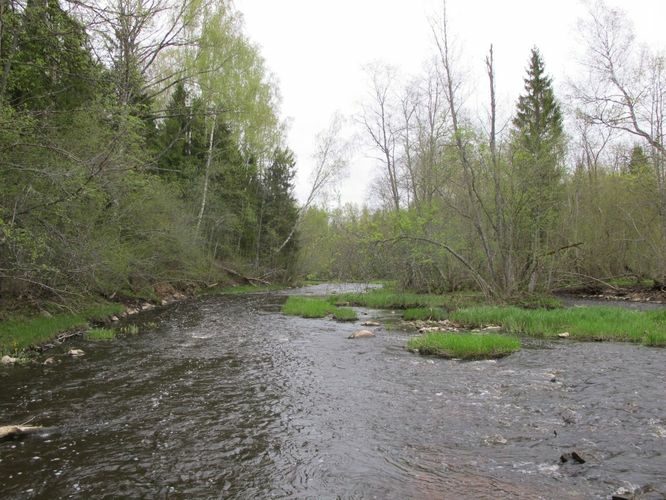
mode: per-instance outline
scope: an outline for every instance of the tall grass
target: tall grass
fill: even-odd
[[[489,359],[503,357],[519,350],[521,346],[520,342],[517,338],[500,335],[453,334],[447,333],[431,333],[411,339],[406,346],[410,349],[415,350],[422,354],[433,355],[450,358],[457,358],[469,360],[474,359]]]
[[[86,333],[86,337],[88,340],[101,341],[105,341],[112,340],[116,338],[116,334],[115,330],[111,329],[101,328],[95,328],[97,329],[92,329]]]
[[[666,311],[652,311],[646,312],[607,307],[586,307],[550,310],[527,310],[514,307],[501,307],[488,306],[468,308],[456,311],[450,314],[450,319],[469,327],[479,327],[490,324],[500,325],[506,332],[525,334],[538,337],[551,337],[567,331],[572,338],[583,340],[611,340],[635,342],[642,342],[649,338],[650,345],[657,345],[666,335]]]
[[[440,308],[411,308],[405,310],[403,314],[403,319],[406,321],[417,321],[415,320],[429,321],[427,320],[436,321],[445,319],[448,317],[448,313],[444,310]]]
[[[420,294],[404,292],[399,292],[383,289],[373,289],[365,293],[348,293],[336,295],[329,298],[330,303],[337,305],[347,305],[360,306],[378,309],[399,309],[422,308],[443,308],[448,310],[480,303],[482,299],[482,295],[471,293],[455,293],[443,295],[429,294]]]

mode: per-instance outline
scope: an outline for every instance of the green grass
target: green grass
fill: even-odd
[[[50,317],[39,316],[30,318],[16,318],[7,320],[0,323],[0,353],[4,354],[15,353],[28,348],[48,341],[60,333],[71,330],[85,328],[89,321],[99,321],[111,315],[119,313],[124,309],[121,304],[106,303],[92,305],[77,313],[57,314]]]
[[[403,319],[406,321],[413,321],[417,320],[426,321],[430,320],[435,321],[446,319],[448,317],[448,313],[444,310],[440,308],[411,308],[405,310],[403,314]]]
[[[436,332],[411,339],[406,346],[410,349],[417,351],[422,354],[451,358],[456,358],[468,360],[479,359],[491,359],[506,356],[519,350],[521,346],[519,339],[501,335],[490,334],[486,335],[464,334],[453,334]]]
[[[306,318],[321,318],[333,313],[337,308],[325,300],[321,299],[296,296],[290,296],[282,307],[282,312],[287,315],[298,316]]]
[[[449,318],[468,327],[479,327],[490,324],[500,325],[506,332],[542,337],[552,337],[564,332],[569,332],[571,338],[581,340],[608,340],[638,342],[644,342],[648,345],[660,345],[666,335],[666,311],[651,311],[647,312],[607,307],[586,307],[550,310],[539,309],[535,310],[527,310],[514,307],[495,307],[487,306],[464,309],[452,313]]]
[[[357,319],[357,315],[353,309],[337,307],[325,299],[296,296],[290,296],[282,308],[282,312],[287,315],[299,316],[306,318],[322,318],[329,315],[333,315],[336,320],[343,321],[353,321]]]
[[[338,321],[355,321],[359,318],[356,313],[353,309],[340,307],[336,307],[335,311],[333,313],[333,317]]]
[[[468,292],[464,294],[460,293],[455,293],[442,295],[399,292],[383,289],[373,289],[365,293],[346,293],[328,297],[331,303],[337,305],[346,305],[361,306],[376,309],[399,309],[422,308],[442,308],[450,310],[464,306],[478,303],[482,300],[480,295]]]
[[[91,330],[86,333],[86,337],[88,340],[101,341],[105,341],[112,340],[116,338],[116,334],[115,330],[111,329],[101,328],[96,328]]]

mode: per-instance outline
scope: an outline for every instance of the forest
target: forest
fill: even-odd
[[[291,191],[296,162],[287,145],[279,113],[279,94],[257,49],[243,32],[241,16],[223,3],[194,0],[124,0],[90,3],[59,0],[2,1],[0,5],[0,224],[0,296],[4,304],[40,302],[74,303],[85,297],[150,298],[155,283],[195,287],[216,282],[226,269],[247,268],[276,280],[286,280],[292,272],[297,240],[288,237],[296,223],[297,207]]]
[[[279,90],[258,49],[244,32],[242,17],[231,5],[203,0],[112,0],[108,2],[55,0],[1,0],[0,7],[0,298],[4,307],[14,303],[73,303],[84,297],[150,298],[156,284],[167,283],[177,288],[209,286],[231,276],[255,276],[260,282],[285,283],[303,279],[392,280],[410,290],[436,292],[472,289],[499,300],[596,283],[638,282],[659,288],[666,282],[666,151],[664,143],[666,80],[664,54],[641,44],[624,14],[598,3],[581,23],[586,71],[567,85],[567,95],[557,95],[544,58],[536,46],[526,56],[525,86],[509,117],[497,111],[493,46],[485,59],[486,112],[482,120],[468,104],[465,78],[445,14],[431,24],[434,47],[426,71],[402,84],[389,66],[377,65],[370,70],[370,96],[354,119],[376,162],[375,206],[328,206],[321,197],[349,163],[349,147],[340,137],[340,123],[318,135],[311,194],[300,206],[294,196],[295,157],[287,143],[287,128],[281,119]]]
[[[458,42],[451,37],[447,15],[431,23],[435,49],[423,74],[400,79],[396,68],[381,64],[371,67],[369,97],[355,118],[379,173],[374,188],[379,210],[348,206],[327,210],[317,207],[308,208],[301,223],[300,271],[306,275],[339,279],[368,278],[396,279],[405,288],[427,292],[444,292],[470,288],[481,291],[489,298],[504,300],[572,287],[640,285],[663,291],[666,274],[666,151],[665,146],[666,60],[662,51],[641,43],[625,13],[597,2],[577,27],[582,39],[580,69],[572,81],[560,82],[558,95],[543,57],[536,46],[526,56],[524,87],[511,113],[498,111],[496,91],[496,68],[492,44],[485,60],[485,82],[469,82]],[[486,88],[482,113],[472,106],[469,87]]]

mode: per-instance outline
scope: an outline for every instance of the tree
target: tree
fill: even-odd
[[[572,92],[580,114],[591,125],[616,131],[620,139],[629,137],[633,140],[638,139],[646,149],[646,155],[649,159],[653,188],[645,191],[644,196],[651,196],[650,202],[656,207],[659,226],[656,231],[641,234],[641,238],[647,242],[646,249],[650,248],[650,260],[654,262],[653,269],[654,277],[661,281],[666,280],[666,261],[662,252],[666,245],[666,59],[662,53],[638,45],[630,22],[625,13],[618,9],[612,9],[600,0],[590,10],[586,19],[580,22],[580,30],[587,50],[583,65],[587,72],[585,78],[571,84]]]
[[[561,110],[553,92],[551,79],[545,75],[544,65],[538,49],[532,48],[530,61],[525,80],[524,92],[519,98],[513,125],[513,162],[522,199],[523,237],[527,239],[530,251],[527,266],[529,273],[529,290],[533,291],[536,286],[541,264],[541,256],[548,250],[550,236],[560,209],[559,204],[562,198],[561,183],[564,172],[562,162],[564,154],[564,140]]]
[[[368,70],[372,83],[372,105],[363,108],[359,121],[367,133],[371,144],[376,150],[378,155],[376,159],[382,163],[385,175],[384,179],[390,202],[397,213],[400,209],[401,203],[400,175],[397,163],[396,152],[399,142],[399,136],[400,132],[395,120],[395,112],[391,100],[396,78],[396,73],[393,68],[383,65],[373,65]]]

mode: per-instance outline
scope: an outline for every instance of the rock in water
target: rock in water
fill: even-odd
[[[573,451],[574,452],[562,454],[560,458],[560,462],[563,463],[570,462],[575,463],[582,464],[586,463],[586,460],[582,457],[580,453]]]
[[[366,338],[375,337],[375,335],[372,331],[368,330],[358,330],[350,335],[348,338],[351,339],[362,338]]]
[[[18,360],[19,359],[6,355],[0,359],[0,364],[6,365],[15,364]]]
[[[362,323],[361,322],[361,326],[373,327],[377,327],[382,325],[378,322],[374,321],[366,321]]]
[[[72,350],[68,351],[68,355],[75,357],[79,357],[84,355],[85,354],[83,350],[79,349],[70,349]]]

